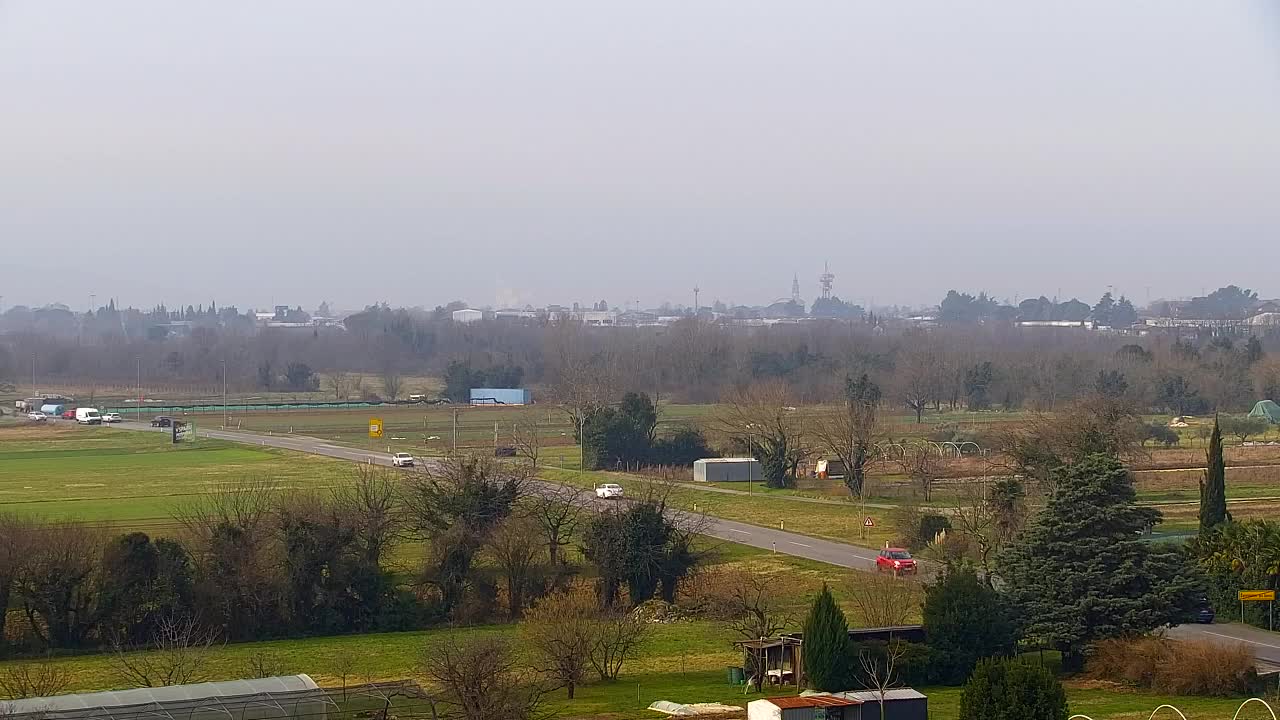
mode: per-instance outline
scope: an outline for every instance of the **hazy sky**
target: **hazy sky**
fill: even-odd
[[[91,293],[129,303],[291,305],[435,304],[462,297],[474,304],[691,301],[695,283],[704,301],[766,302],[789,294],[793,272],[811,300],[825,260],[836,273],[836,295],[880,304],[936,302],[952,286],[1010,298],[1058,291],[1092,300],[1111,284],[1135,298],[1184,296],[1232,282],[1280,296],[1280,5],[1271,0],[831,0],[400,2],[261,2],[0,0],[0,286],[4,306],[61,301],[82,308]]]

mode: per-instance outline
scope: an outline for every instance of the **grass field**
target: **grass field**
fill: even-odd
[[[324,489],[342,481],[351,472],[348,463],[262,447],[202,439],[196,444],[172,445],[164,434],[142,433],[105,426],[86,427],[65,423],[33,425],[0,423],[0,511],[18,511],[48,518],[120,523],[132,527],[171,523],[173,512],[192,497],[241,484],[253,478],[269,478],[281,489]]]

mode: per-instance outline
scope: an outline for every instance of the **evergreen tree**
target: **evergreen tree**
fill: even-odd
[[[1226,509],[1225,486],[1225,465],[1223,451],[1221,428],[1216,415],[1207,453],[1207,466],[1200,484],[1199,530],[1204,532],[1230,519]]]
[[[1064,689],[1056,677],[1045,667],[1022,662],[1014,659],[984,661],[979,665],[963,689],[960,702],[960,717],[966,720],[1066,720],[1068,712]]]
[[[828,587],[825,584],[811,606],[803,627],[804,652],[802,656],[805,677],[810,688],[820,691],[847,691],[852,678],[852,650],[849,639],[846,618],[836,603]]]
[[[1080,669],[1087,646],[1096,640],[1143,633],[1190,617],[1197,588],[1177,551],[1146,542],[1141,536],[1161,521],[1159,511],[1137,506],[1131,475],[1115,456],[1095,453],[1053,472],[1053,489],[1045,508],[1035,517],[1018,542],[1008,549],[1001,567],[1009,595],[1025,623],[1025,635],[1046,640],[1062,652],[1064,668]]]
[[[1016,649],[1017,635],[1005,602],[997,592],[980,581],[972,568],[950,568],[944,576],[927,588],[923,612],[923,618],[930,648],[934,651],[933,668],[936,681],[946,684],[959,684],[969,677],[980,660],[996,656],[1011,656]]]

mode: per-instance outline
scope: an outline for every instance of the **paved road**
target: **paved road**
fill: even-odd
[[[867,571],[875,571],[875,552],[870,549],[740,522],[707,516],[687,515],[691,521],[700,523],[703,534],[722,540],[842,567]],[[354,462],[369,463],[382,466],[391,466],[391,454],[372,452],[334,444],[319,438],[295,435],[268,435],[234,431],[200,428],[197,432],[202,437],[284,449]],[[125,421],[118,426],[126,429],[162,432],[171,432],[164,428],[152,428],[142,423]],[[548,483],[546,487],[559,487]]]
[[[1168,636],[1179,639],[1209,641],[1224,644],[1242,644],[1252,648],[1260,671],[1274,672],[1280,669],[1280,634],[1237,623],[1217,623],[1209,625],[1184,625],[1168,629]]]
[[[725,519],[695,515],[692,520],[704,524],[703,533],[718,539],[847,568],[875,571],[874,551],[865,548]],[[1260,670],[1269,671],[1280,670],[1280,635],[1241,624],[1220,623],[1209,625],[1182,625],[1169,630],[1169,637],[1248,645],[1254,650]],[[391,456],[386,453],[371,452],[332,444],[321,439],[303,436],[264,435],[232,431],[199,429],[199,435],[210,438],[285,449],[355,462],[370,462],[377,465],[391,466]],[[168,432],[168,429],[154,429],[140,423],[125,422],[120,426],[132,429]],[[546,487],[558,487],[547,482]]]

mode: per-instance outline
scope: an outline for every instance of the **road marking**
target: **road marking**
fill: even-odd
[[[1280,649],[1280,645],[1269,644],[1250,640],[1238,637],[1206,630],[1205,629],[1204,634],[1210,635],[1223,638],[1254,645],[1276,649]]]
[[[805,544],[792,541],[788,541],[789,543],[790,544],[799,546],[801,547],[810,548],[813,546]]]

